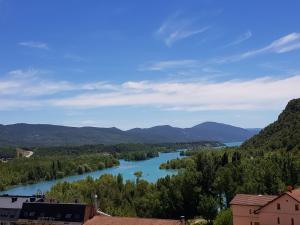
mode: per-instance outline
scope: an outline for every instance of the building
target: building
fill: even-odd
[[[157,219],[138,218],[130,217],[119,217],[101,216],[96,216],[90,220],[89,220],[83,225],[185,225],[184,221],[177,220]]]
[[[60,203],[51,199],[45,199],[44,196],[10,196],[6,195],[4,196],[0,196],[0,225],[83,225],[81,224],[88,225],[185,225],[184,217],[179,220],[154,219],[123,217],[112,217],[96,209],[94,205],[90,205],[77,203]]]
[[[3,225],[15,225],[19,217],[23,204],[23,203],[28,202],[32,202],[39,201],[43,198],[40,196],[14,196],[4,195],[0,196],[0,224]]]
[[[90,219],[94,217],[96,211],[95,210],[94,206],[90,205],[75,203],[57,203],[51,201],[49,202],[27,202],[23,203],[23,205],[17,224],[22,225],[44,225],[61,224],[80,225]]]
[[[16,152],[17,158],[29,158],[33,155],[33,151],[29,150],[31,149],[25,148],[16,148]]]
[[[300,189],[295,189],[284,193],[277,196],[267,195],[249,195],[239,194],[234,197],[230,204],[232,210],[233,218],[233,225],[300,225]]]

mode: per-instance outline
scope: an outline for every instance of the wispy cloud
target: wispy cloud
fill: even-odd
[[[30,72],[24,70],[23,73],[33,74],[33,77],[20,79],[20,75],[22,71],[14,72],[8,74],[0,80],[0,109],[36,107],[74,108],[81,109],[118,106],[144,106],[158,108],[162,110],[199,111],[204,110],[246,110],[269,109],[279,109],[285,105],[288,100],[299,97],[300,93],[299,85],[300,81],[300,75],[277,79],[266,77],[258,79],[246,80],[210,81],[156,81],[128,81],[121,83],[109,83],[101,81],[90,83],[74,83],[62,80],[46,80],[38,76],[39,72],[33,70]],[[18,74],[18,78],[10,74]]]
[[[176,42],[180,40],[185,39],[198,34],[202,33],[206,31],[211,27],[209,26],[204,26],[200,27],[199,25],[196,25],[197,20],[189,18],[182,18],[179,13],[176,14],[170,17],[165,21],[162,24],[156,32],[156,36],[164,41],[167,46],[170,47]]]
[[[300,33],[291,33],[276,40],[272,42],[268,45],[264,47],[257,49],[244,52],[239,54],[226,56],[219,58],[214,58],[202,60],[198,59],[179,59],[173,60],[151,61],[141,65],[138,68],[139,71],[157,71],[169,73],[168,74],[169,77],[197,77],[203,80],[208,80],[213,79],[217,77],[224,77],[230,74],[217,68],[222,64],[233,63],[249,58],[257,56],[264,54],[281,54],[300,49]],[[236,40],[237,41],[231,43],[231,45],[240,43],[251,37],[251,33],[246,33]],[[290,69],[281,72],[284,72],[287,74],[294,74],[299,71],[297,71]]]
[[[268,77],[245,81],[231,81],[210,83],[204,82],[188,82],[184,83],[178,82],[152,82],[148,81],[134,82],[127,82],[120,85],[118,91],[104,93],[82,94],[69,98],[52,100],[51,104],[61,107],[70,107],[89,108],[115,106],[140,106],[159,107],[165,110],[198,111],[205,110],[243,110],[266,109],[279,109],[289,100],[300,96],[300,92],[298,85],[300,81],[300,76],[288,77],[290,78],[276,80]],[[278,92],[279,88],[282,91]]]
[[[233,41],[225,45],[224,47],[228,47],[240,44],[245,41],[251,38],[252,36],[252,32],[249,30],[247,31],[241,35],[239,36]]]
[[[140,66],[138,69],[138,70],[143,71],[162,71],[172,69],[176,69],[189,68],[194,67],[200,63],[198,60],[188,59],[185,59],[181,60],[168,60],[164,61],[150,62]]]
[[[101,91],[114,90],[115,88],[114,86],[105,82],[82,83],[78,84],[66,81],[57,81],[49,80],[41,78],[45,72],[40,70],[32,69],[27,70],[15,70],[10,72],[6,74],[5,78],[0,79],[0,97],[9,96],[23,96],[27,98],[33,98],[45,96],[50,96],[56,94],[61,94],[70,92],[87,91]]]
[[[229,63],[238,61],[263,54],[272,53],[280,54],[285,53],[299,49],[300,49],[300,33],[293,32],[274,41],[268,45],[264,47],[257,49],[249,51],[236,55],[222,58],[214,61],[217,63]]]
[[[43,42],[31,41],[27,41],[29,42],[19,42],[18,44],[25,47],[34,48],[45,50],[49,50],[48,44]]]
[[[73,54],[67,53],[69,54],[65,54],[64,57],[66,59],[73,60],[71,61],[78,62],[83,62],[87,61],[85,58],[75,54]]]

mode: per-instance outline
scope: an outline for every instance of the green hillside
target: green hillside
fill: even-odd
[[[300,98],[296,99],[290,101],[283,112],[279,115],[278,120],[271,124],[265,128],[258,134],[254,136],[243,144],[241,147],[248,149],[257,148],[269,150],[279,149],[292,150],[300,150]]]

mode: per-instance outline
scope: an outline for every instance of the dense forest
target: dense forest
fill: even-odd
[[[53,155],[54,156],[41,157],[23,158],[10,160],[5,163],[0,163],[0,190],[3,190],[8,187],[13,185],[30,183],[34,183],[43,180],[49,180],[59,178],[66,176],[88,172],[95,170],[102,169],[115,166],[119,164],[118,160],[108,155],[99,154],[93,153],[95,154],[88,154],[79,156],[65,155],[64,157]]]
[[[179,174],[175,176],[162,178],[153,184],[139,179],[135,182],[131,181],[124,182],[122,176],[105,175],[95,180],[89,178],[85,180],[73,183],[62,183],[54,186],[48,194],[48,196],[64,201],[73,201],[77,198],[84,202],[94,202],[93,195],[98,194],[100,208],[107,213],[114,215],[148,217],[171,218],[177,219],[180,215],[184,215],[188,218],[193,218],[200,215],[206,220],[211,221],[216,217],[219,208],[226,209],[229,205],[229,203],[236,193],[271,194],[276,194],[285,190],[287,185],[298,185],[300,182],[300,157],[292,153],[277,151],[266,153],[259,150],[246,152],[240,149],[232,148],[234,149],[210,150],[200,150],[197,154],[185,159],[172,161],[161,167],[173,169],[180,168]]]
[[[242,148],[247,149],[254,149],[258,148],[268,150],[280,149],[284,149],[289,151],[294,150],[300,150],[300,99],[295,99],[290,101],[287,105],[285,109],[279,116],[277,121],[271,124],[264,129],[257,135],[256,135],[247,141],[243,144]]]
[[[167,218],[173,218],[178,219],[182,214],[188,218],[203,217],[208,224],[221,225],[232,225],[229,203],[236,193],[261,194],[279,194],[286,190],[287,185],[300,186],[300,154],[298,150],[300,141],[294,126],[298,126],[300,111],[299,100],[292,100],[286,109],[279,117],[278,121],[269,126],[239,148],[201,149],[194,148],[181,153],[189,157],[172,160],[162,164],[160,168],[169,169],[179,169],[179,174],[159,179],[156,183],[149,183],[137,177],[136,181],[123,181],[122,176],[105,175],[95,180],[89,178],[85,180],[73,183],[61,183],[54,186],[48,194],[48,196],[64,201],[73,201],[77,198],[84,202],[91,202],[95,201],[92,196],[96,193],[99,197],[99,205],[102,210],[112,215]],[[294,121],[293,127],[289,121]]]
[[[195,149],[207,147],[221,147],[225,145],[221,143],[214,141],[203,141],[199,142],[173,143],[151,144],[126,144],[106,145],[102,144],[96,145],[68,146],[64,146],[56,147],[58,146],[50,147],[36,147],[30,148],[34,153],[35,156],[39,156],[41,157],[45,156],[58,155],[78,155],[98,153],[108,153],[113,155],[117,158],[126,158],[121,154],[125,153],[138,152],[167,152],[174,151],[178,149]],[[0,147],[0,158],[16,158],[16,148],[12,147]]]
[[[48,176],[52,175],[53,168],[59,168],[60,163],[53,159],[49,161],[51,153],[57,151],[58,156],[67,152],[73,157],[78,158],[76,172],[85,172],[87,168],[99,167],[99,163],[109,159],[110,164],[104,166],[113,166],[121,156],[130,160],[140,160],[149,157],[154,157],[160,151],[170,151],[180,147],[189,149],[180,153],[187,157],[180,159],[171,160],[161,164],[160,169],[177,169],[179,174],[162,178],[153,184],[141,179],[140,171],[135,173],[136,181],[125,181],[121,175],[115,176],[107,174],[97,179],[88,178],[84,180],[72,183],[60,183],[52,187],[47,196],[61,201],[70,202],[77,200],[89,203],[95,202],[93,196],[98,195],[97,200],[101,210],[111,215],[168,218],[178,219],[182,215],[189,219],[199,217],[206,220],[207,224],[222,225],[232,225],[229,203],[236,193],[261,194],[278,194],[286,190],[287,185],[300,186],[300,170],[299,133],[294,129],[298,129],[300,111],[299,100],[292,100],[276,122],[272,124],[238,148],[209,148],[193,144],[152,145],[147,146],[144,151],[140,151],[141,146],[131,145],[111,146],[106,150],[107,146],[84,148],[87,153],[82,155],[82,148],[68,148],[63,151],[55,148],[40,149],[36,151],[38,156],[45,159],[49,156],[47,167],[50,171]],[[97,159],[88,164],[91,154],[95,154],[105,158]],[[38,158],[32,158],[38,162],[29,163],[31,167],[39,165]],[[35,175],[29,178],[32,180],[40,175]],[[33,171],[41,171],[36,166]],[[14,168],[9,168],[8,172],[16,170]],[[13,177],[9,173],[4,177]],[[81,170],[77,166],[82,165]],[[81,161],[82,157],[87,157]]]
[[[133,161],[144,160],[159,156],[159,152],[167,152],[174,151],[178,148],[203,148],[203,146],[218,146],[223,145],[217,142],[208,142],[203,142],[190,143],[156,144],[128,144],[106,145],[65,146],[61,147],[38,147],[31,149],[34,153],[31,158],[16,158],[16,149],[7,147],[3,148],[0,148],[0,159],[4,159],[4,163],[0,161],[0,190],[3,190],[11,186],[20,184],[33,183],[44,180],[49,180],[71,175],[80,174],[92,171],[106,168],[118,165],[120,159]]]

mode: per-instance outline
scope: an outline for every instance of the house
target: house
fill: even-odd
[[[31,149],[25,148],[16,148],[16,152],[17,158],[29,158],[33,155],[33,151],[29,150]]]
[[[270,195],[251,195],[237,194],[230,203],[232,211],[233,217],[233,225],[300,225],[300,189],[296,189],[294,190],[290,189],[289,191],[282,194],[276,196]]]
[[[3,225],[15,225],[19,217],[23,204],[23,203],[27,202],[31,202],[40,201],[42,198],[42,196],[14,196],[4,195],[0,196],[0,224]]]
[[[52,199],[45,199],[44,197],[32,196],[10,196],[6,195],[4,196],[0,196],[0,225],[83,225],[81,224],[88,225],[185,225],[184,217],[179,220],[155,219],[124,217],[113,217],[96,209],[94,205],[90,205],[77,203],[60,203]]]
[[[184,221],[177,220],[159,219],[145,218],[125,217],[119,217],[101,216],[96,216],[90,220],[89,220],[83,225],[185,225]]]
[[[81,225],[86,221],[94,217],[95,213],[95,209],[94,206],[90,205],[75,203],[60,203],[49,201],[51,202],[29,202],[23,203],[23,205],[17,224],[22,225],[37,225],[41,224],[45,225],[50,224],[60,224]]]

